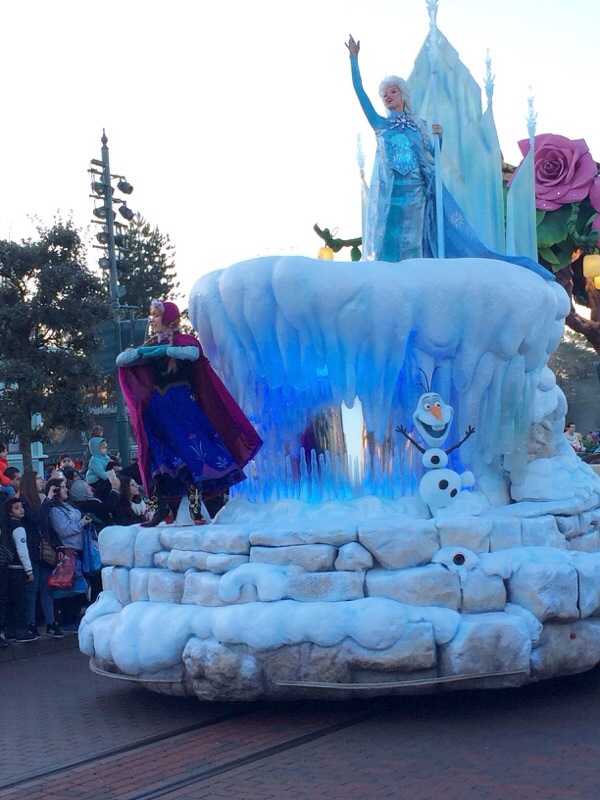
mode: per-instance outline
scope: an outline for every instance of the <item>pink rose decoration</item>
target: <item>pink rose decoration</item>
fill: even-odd
[[[588,195],[597,173],[597,167],[584,140],[571,140],[563,136],[552,134],[542,134],[534,137],[534,171],[536,208],[546,210],[557,210],[561,205],[581,201]],[[521,140],[519,146],[524,156],[529,150],[529,140]],[[600,185],[596,189],[598,202],[600,206]]]

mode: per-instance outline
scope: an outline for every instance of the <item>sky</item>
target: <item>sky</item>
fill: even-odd
[[[407,77],[429,30],[426,0],[304,0],[300,3],[232,0],[133,0],[92,3],[87,0],[31,0],[3,5],[0,62],[4,100],[1,150],[0,239],[18,240],[35,232],[35,219],[50,225],[57,213],[87,228],[92,210],[87,169],[91,158],[99,158],[103,127],[108,135],[112,173],[123,174],[135,188],[127,203],[170,238],[176,249],[176,267],[184,299],[200,275],[256,256],[293,253],[315,257],[321,242],[311,228],[315,224],[337,230],[342,239],[360,236],[360,190],[357,156],[358,135],[370,166],[375,142],[352,90],[345,42],[350,34],[361,41],[360,63],[365,87],[377,107],[377,84],[390,73]],[[599,0],[439,0],[437,24],[481,86],[489,49],[495,78],[494,115],[505,160],[519,163],[518,140],[526,137],[527,100],[531,89],[537,114],[537,131],[585,139],[594,158],[600,162],[600,113],[598,109],[596,36],[600,26]]]

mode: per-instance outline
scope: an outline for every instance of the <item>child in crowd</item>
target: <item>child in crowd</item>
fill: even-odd
[[[83,479],[86,474],[91,456],[89,448],[89,442],[92,438],[99,437],[103,438],[103,427],[100,425],[94,425],[89,432],[88,445],[84,451],[82,457],[82,462],[80,471]]]
[[[11,480],[4,474],[6,469],[8,468],[8,447],[4,442],[0,442],[0,495],[5,499],[12,497],[16,492],[11,484]]]
[[[86,475],[86,481],[92,488],[95,495],[101,500],[106,500],[111,490],[111,479],[116,477],[114,471],[109,468],[110,458],[108,454],[108,445],[105,439],[99,436],[89,438],[88,447],[91,455]]]
[[[11,466],[6,468],[4,475],[9,482],[9,484],[13,491],[13,493],[11,496],[19,495],[20,488],[21,474],[19,469],[15,467]],[[6,495],[4,495],[4,499],[6,499]]]
[[[26,590],[26,581],[33,581],[33,570],[28,550],[23,519],[25,512],[22,501],[17,497],[12,497],[7,502],[7,511],[9,519],[9,529],[12,535],[12,543],[14,547],[13,557],[8,567],[8,576],[5,637],[6,641],[28,642],[37,640],[40,636],[28,630]]]
[[[67,481],[68,487],[73,481],[83,478],[82,474],[76,469],[73,459],[69,454],[63,454],[59,460],[57,467],[59,471],[61,471]]]

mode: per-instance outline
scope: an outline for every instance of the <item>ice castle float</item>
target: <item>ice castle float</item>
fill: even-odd
[[[190,296],[190,315],[210,360],[266,440],[242,487],[209,526],[163,525],[153,529],[113,527],[102,530],[103,592],[84,617],[78,638],[95,671],[135,681],[159,692],[196,695],[202,699],[244,699],[397,694],[469,687],[506,687],[593,668],[600,660],[600,478],[574,454],[563,435],[566,402],[546,361],[560,340],[569,304],[562,287],[526,269],[500,261],[466,259],[405,261],[400,264],[323,262],[301,257],[268,257],[237,264],[199,279]],[[487,153],[500,164],[490,107],[484,114],[472,112],[472,81],[444,39],[439,50],[449,76],[442,91],[461,91],[463,111],[471,109],[472,159],[467,171],[489,180],[485,193],[493,198],[498,175],[472,166]],[[471,220],[498,252],[505,246],[502,220],[487,206],[485,220]],[[347,458],[350,433],[346,408],[353,406],[361,449],[354,463]],[[526,220],[512,228],[513,239],[527,229]],[[452,139],[452,123],[444,121],[446,143]],[[454,174],[456,197],[465,176]],[[481,205],[470,203],[471,215],[481,214]],[[509,223],[518,203],[509,201]],[[412,79],[418,82],[420,55]]]

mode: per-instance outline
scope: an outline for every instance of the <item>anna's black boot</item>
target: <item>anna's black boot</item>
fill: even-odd
[[[154,527],[158,525],[163,521],[167,519],[171,513],[170,508],[166,505],[159,505],[153,515],[151,519],[147,521],[140,524],[140,527]]]
[[[206,521],[202,514],[201,509],[202,493],[198,486],[190,482],[187,487],[187,494],[189,502],[189,510],[190,516],[195,525],[200,525],[206,524]]]
[[[164,499],[160,487],[157,486],[155,494],[150,498],[155,508],[153,515],[150,520],[140,524],[140,527],[155,527],[171,515],[171,509]]]

